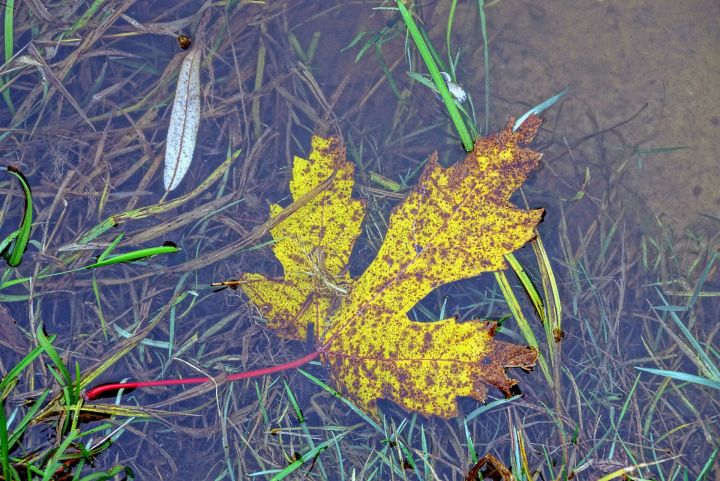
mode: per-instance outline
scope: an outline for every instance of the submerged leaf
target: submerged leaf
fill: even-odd
[[[200,117],[200,85],[199,74],[201,58],[201,49],[197,47],[189,51],[182,64],[179,76],[171,115],[166,144],[165,166],[164,173],[164,186],[167,191],[175,189],[182,180],[190,167],[195,147]]]
[[[315,323],[328,318],[332,302],[346,293],[351,280],[346,270],[354,242],[359,235],[364,213],[364,203],[351,199],[354,165],[345,160],[345,151],[335,140],[313,137],[311,154],[308,159],[295,157],[290,188],[293,200],[297,200],[333,175],[332,183],[270,232],[274,239],[273,250],[284,269],[284,279],[269,279],[259,274],[244,274],[240,280],[244,292],[268,320],[268,325],[285,338],[304,340],[307,334],[307,326],[312,323],[315,334],[321,331]],[[282,206],[272,204],[270,208],[271,218],[283,212]]]
[[[453,318],[425,323],[411,321],[406,313],[436,287],[485,272],[507,268],[503,257],[531,240],[544,210],[523,211],[509,203],[509,196],[521,185],[530,171],[539,164],[540,154],[525,147],[535,135],[541,120],[531,116],[516,133],[511,130],[512,122],[501,133],[477,141],[465,160],[448,168],[441,168],[434,153],[414,190],[393,210],[387,234],[376,258],[356,281],[348,277],[347,264],[364,212],[363,205],[349,196],[352,188],[352,165],[345,160],[344,151],[332,141],[315,137],[310,159],[295,158],[291,188],[294,199],[332,175],[336,175],[329,187],[272,230],[275,254],[285,270],[283,279],[268,279],[258,274],[244,274],[240,286],[272,326],[284,337],[304,339],[308,325],[313,326],[316,345],[340,390],[362,408],[374,412],[377,399],[386,399],[423,414],[450,417],[457,413],[456,398],[463,395],[484,401],[487,394],[486,384],[495,386],[508,396],[516,381],[505,375],[506,367],[532,368],[538,353],[531,348],[494,340],[496,323],[479,321],[459,322]],[[276,216],[283,209],[273,205],[271,215]]]

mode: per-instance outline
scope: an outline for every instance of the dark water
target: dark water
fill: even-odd
[[[141,479],[247,479],[254,473],[285,468],[295,456],[342,435],[288,479],[464,479],[479,454],[491,453],[510,466],[513,438],[522,432],[530,469],[556,479],[563,463],[581,479],[595,479],[625,466],[670,459],[640,472],[645,479],[674,479],[686,471],[695,480],[718,443],[718,391],[638,372],[638,365],[708,376],[682,347],[694,348],[670,313],[674,312],[717,367],[718,260],[704,273],[718,247],[718,106],[718,6],[716,2],[498,2],[486,7],[490,67],[488,84],[477,4],[458,4],[450,42],[458,80],[471,97],[479,129],[494,131],[567,86],[567,97],[546,112],[544,125],[533,147],[544,152],[543,166],[533,173],[522,192],[529,206],[547,209],[539,229],[558,281],[563,308],[561,385],[553,391],[538,368],[529,374],[514,371],[525,397],[464,421],[481,404],[460,399],[460,417],[446,421],[415,416],[382,402],[380,430],[296,371],[225,386],[166,404],[175,391],[135,392],[123,402],[175,412],[150,421],[134,420],[99,464],[130,464]],[[193,190],[234,150],[242,155],[221,183],[172,211],[125,222],[100,238],[95,257],[120,230],[126,234],[122,249],[175,241],[183,252],[142,264],[97,271],[101,301],[92,293],[92,275],[86,271],[0,294],[33,295],[33,302],[2,298],[22,335],[8,331],[1,348],[4,371],[21,355],[9,346],[32,343],[27,331],[43,323],[72,361],[86,367],[122,339],[122,334],[157,315],[175,293],[190,293],[155,329],[150,339],[104,378],[192,376],[265,367],[302,356],[307,346],[278,340],[253,308],[232,290],[213,292],[207,284],[246,272],[282,273],[268,248],[236,251],[218,260],[203,257],[241,238],[266,219],[270,201],[287,205],[287,182],[293,155],[307,155],[311,134],[321,126],[343,138],[357,171],[357,195],[368,202],[368,226],[355,249],[351,271],[359,274],[373,258],[396,198],[372,190],[374,174],[412,186],[425,159],[436,149],[445,166],[461,160],[464,154],[439,99],[406,76],[405,30],[396,13],[372,3],[301,2],[294,4],[212,6],[209,15],[201,77],[203,114],[193,166],[173,198]],[[163,194],[161,161],[177,67],[184,53],[158,25],[195,15],[201,3],[135,3],[124,12],[151,30],[144,33],[120,17],[69,71],[62,84],[86,112],[96,131],[81,119],[64,94],[56,92],[45,107],[40,99],[24,118],[2,109],[2,161],[20,166],[33,186],[38,210],[30,256],[19,269],[24,276],[63,258],[80,235],[110,215],[157,203]],[[411,312],[411,318],[429,322],[444,313],[465,319],[501,319],[510,312],[491,274],[440,288]],[[36,11],[16,7],[16,51],[31,41],[48,50],[60,27],[41,22]],[[434,2],[418,9],[427,32],[445,62],[448,6]],[[84,29],[46,61],[58,73],[90,30]],[[30,69],[10,91],[17,109],[42,78]],[[195,209],[196,219],[151,237],[144,233]],[[532,277],[538,278],[537,262],[528,246],[517,254]],[[663,300],[685,307],[701,279],[705,281],[691,309],[655,309]],[[542,347],[544,334],[527,301],[521,300]],[[505,339],[523,342],[512,318],[505,325]],[[197,20],[167,29],[196,36]],[[264,77],[255,80],[259,46],[265,49]],[[6,206],[3,236],[20,214]],[[307,370],[328,383],[331,375],[320,365]],[[107,342],[100,332],[99,309],[109,325]],[[312,59],[305,55],[315,36],[318,40]],[[720,476],[712,462],[705,480]],[[366,41],[377,42],[356,60]],[[291,399],[306,417],[299,423]],[[58,10],[69,24],[78,16]],[[412,68],[425,72],[415,53]],[[37,381],[50,382],[39,368]],[[362,31],[364,39],[348,47]]]

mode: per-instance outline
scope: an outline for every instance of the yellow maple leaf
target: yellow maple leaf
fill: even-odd
[[[274,254],[283,266],[284,279],[269,279],[259,274],[243,274],[240,280],[242,289],[268,321],[268,325],[285,338],[302,340],[306,338],[308,325],[313,325],[315,333],[321,332],[315,322],[327,320],[335,298],[346,293],[351,280],[346,270],[354,243],[359,235],[365,207],[363,202],[352,199],[354,165],[345,160],[345,150],[334,140],[315,136],[312,140],[312,150],[308,159],[295,156],[290,189],[292,197],[295,202],[333,175],[330,184],[290,216],[271,230]],[[270,207],[271,218],[279,215],[284,208],[273,203]]]
[[[511,130],[512,122],[499,134],[477,140],[473,151],[461,162],[443,169],[434,153],[415,188],[391,215],[388,231],[377,257],[356,281],[346,273],[350,252],[359,233],[365,205],[351,198],[353,165],[345,160],[344,152],[333,140],[314,137],[310,159],[295,158],[290,188],[295,200],[334,175],[328,187],[271,230],[274,251],[284,270],[284,278],[270,279],[258,274],[244,274],[240,286],[272,326],[284,337],[302,339],[307,335],[307,326],[312,324],[316,345],[341,392],[367,411],[374,412],[377,399],[386,399],[421,414],[449,417],[457,414],[456,397],[469,396],[483,402],[487,395],[486,384],[494,385],[507,395],[516,381],[506,376],[506,367],[531,368],[538,357],[535,350],[493,339],[496,323],[478,321],[459,322],[452,318],[427,323],[413,322],[405,314],[437,286],[507,267],[503,256],[529,242],[544,210],[523,211],[509,203],[509,198],[538,163],[541,155],[525,147],[536,134],[541,120],[531,116],[516,133]],[[278,215],[283,208],[273,205],[271,215]]]

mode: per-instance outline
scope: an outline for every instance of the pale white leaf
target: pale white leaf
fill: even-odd
[[[175,189],[180,183],[190,167],[195,147],[200,117],[200,83],[199,76],[201,57],[200,48],[193,48],[186,56],[181,66],[170,121],[166,144],[165,166],[164,173],[164,186],[167,191]]]

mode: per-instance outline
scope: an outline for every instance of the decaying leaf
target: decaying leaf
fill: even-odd
[[[332,140],[315,137],[309,159],[295,158],[290,186],[294,200],[334,174],[331,185],[270,232],[276,241],[273,251],[285,270],[283,279],[269,279],[259,274],[244,274],[240,282],[243,290],[277,332],[287,338],[304,339],[311,324],[316,345],[341,392],[372,413],[377,399],[385,399],[422,414],[449,417],[457,414],[456,397],[467,396],[482,401],[487,397],[487,385],[494,385],[508,396],[516,381],[506,376],[506,367],[531,368],[538,357],[534,349],[494,340],[495,322],[472,321],[460,322],[453,318],[426,323],[410,321],[406,313],[435,288],[448,283],[506,267],[504,256],[530,241],[543,209],[524,211],[509,204],[509,198],[538,163],[541,155],[525,147],[534,137],[541,121],[533,116],[516,132],[511,131],[512,122],[500,133],[477,141],[473,150],[462,162],[445,169],[432,157],[413,192],[392,212],[388,231],[376,258],[359,278],[351,279],[347,272],[350,252],[359,233],[365,206],[351,197],[353,165],[345,160],[344,150]],[[276,216],[283,208],[273,204],[270,215]]]
[[[199,76],[201,57],[201,51],[198,46],[188,52],[181,66],[170,121],[166,143],[165,165],[164,172],[164,186],[167,192],[175,189],[180,183],[186,174],[191,164],[195,147],[200,118],[200,81]]]
[[[331,184],[284,221],[270,231],[274,239],[273,250],[284,269],[284,279],[267,279],[259,274],[244,274],[241,279],[243,290],[268,320],[268,325],[285,338],[304,340],[307,334],[307,326],[329,318],[332,301],[346,294],[351,280],[346,270],[354,242],[360,233],[360,227],[364,214],[364,203],[351,198],[354,165],[345,160],[345,151],[332,140],[314,137],[312,141],[312,152],[307,160],[295,156],[290,191],[295,201],[334,174]],[[270,208],[271,217],[277,216],[284,208],[274,203]],[[315,327],[314,333],[321,332]]]

